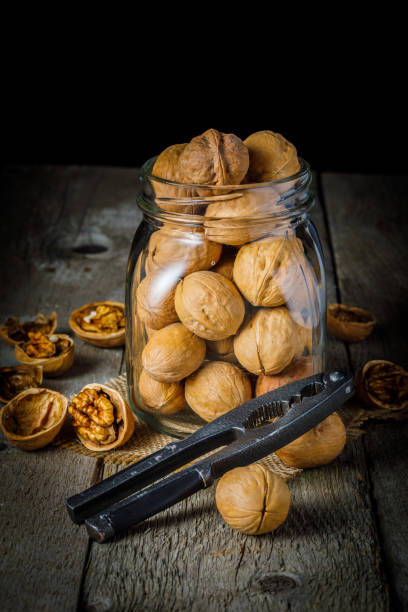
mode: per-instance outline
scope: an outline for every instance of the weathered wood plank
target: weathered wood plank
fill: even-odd
[[[352,364],[356,371],[367,361],[373,359],[387,359],[408,366],[408,351],[406,341],[408,334],[407,288],[408,284],[408,244],[406,236],[408,213],[406,198],[408,191],[408,176],[370,176],[325,174],[322,178],[338,274],[341,299],[346,304],[359,306],[374,311],[379,323],[370,337],[362,343],[348,345]],[[395,609],[408,609],[408,515],[403,509],[408,507],[407,474],[408,422],[396,423],[371,423],[364,438],[373,504],[380,530],[381,544],[384,554]]]
[[[92,544],[81,600],[83,609],[88,611],[167,610],[252,610],[313,610],[317,609],[388,610],[388,593],[383,574],[370,499],[362,443],[358,441],[348,445],[340,457],[329,466],[305,472],[289,484],[292,497],[292,506],[287,520],[275,533],[260,537],[245,536],[233,530],[222,521],[215,507],[213,489],[199,493],[117,539],[103,545]],[[316,208],[314,218],[319,228],[327,258],[329,300],[336,295],[322,209]],[[331,343],[329,351],[329,364],[347,368],[347,354],[343,344]],[[105,466],[105,477],[117,471],[117,466]]]
[[[1,322],[13,314],[24,318],[40,312],[48,313],[55,309],[58,314],[58,330],[70,333],[68,322],[70,312],[85,303],[100,299],[124,300],[126,262],[134,227],[140,218],[135,206],[138,172],[134,170],[68,167],[10,167],[3,171],[0,182],[1,198],[5,222],[0,227],[0,254],[3,265],[0,286]],[[98,460],[54,448],[28,454],[8,446],[0,455],[2,467],[1,498],[7,502],[0,505],[2,527],[0,589],[2,610],[75,610],[89,541],[81,530],[68,519],[64,505],[66,497],[90,485],[98,474]],[[100,349],[77,340],[74,367],[60,378],[45,379],[43,385],[60,391],[70,397],[88,382],[103,381],[118,374],[123,360],[123,349]],[[0,361],[4,366],[16,362],[12,348],[1,342]],[[97,249],[99,253],[84,252]]]

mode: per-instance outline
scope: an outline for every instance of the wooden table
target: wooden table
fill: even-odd
[[[408,540],[407,445],[408,423],[370,422],[363,437],[347,445],[339,458],[327,467],[306,471],[289,483],[293,503],[287,521],[274,533],[259,537],[246,536],[231,529],[216,512],[213,489],[206,490],[105,545],[90,543],[83,528],[70,522],[63,504],[66,498],[117,470],[111,463],[104,467],[100,460],[53,447],[27,454],[0,441],[1,480],[0,531],[0,608],[3,612],[26,610],[68,611],[77,609],[95,612],[142,610],[369,610],[408,609]],[[0,247],[2,252],[1,321],[11,315],[26,316],[58,310],[58,331],[68,332],[68,314],[82,304],[100,299],[123,300],[126,263],[131,241],[141,217],[135,203],[138,181],[138,170],[97,167],[11,167],[3,168],[1,179],[2,217]],[[314,187],[318,202],[313,213],[324,246],[328,281],[328,304],[336,301],[368,308],[376,314],[379,323],[369,340],[349,346],[328,336],[328,365],[357,369],[368,359],[383,358],[408,365],[407,260],[407,210],[408,176],[316,174]],[[102,350],[77,341],[74,367],[60,378],[46,380],[48,386],[71,396],[88,382],[102,382],[124,371],[123,349]],[[1,342],[0,353],[2,366],[15,363],[12,349]]]

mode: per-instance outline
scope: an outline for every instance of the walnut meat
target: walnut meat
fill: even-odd
[[[251,384],[247,376],[239,367],[227,362],[213,361],[205,364],[185,381],[185,395],[187,402],[194,412],[206,421],[211,421],[252,398]]]
[[[356,384],[356,389],[359,396],[362,401],[371,408],[390,411],[399,411],[408,408],[408,372],[402,367],[392,362],[381,360],[373,360],[364,364],[357,377]]]
[[[184,393],[183,383],[175,382],[169,383],[156,381],[143,369],[139,378],[139,392],[142,399],[146,406],[162,414],[173,414],[178,412],[184,408],[186,404]]]
[[[223,276],[214,272],[206,271],[199,271],[189,275],[177,285],[175,297],[175,308],[180,319],[187,328],[198,336],[210,340],[222,340],[236,333],[244,318],[245,308],[243,300],[233,283]]]
[[[107,386],[99,384],[90,384],[83,388],[72,400],[68,408],[73,420],[73,425],[79,439],[87,448],[97,451],[104,451],[119,447],[127,442],[134,432],[134,417],[127,403],[119,393]]]
[[[247,172],[249,164],[248,150],[239,138],[233,134],[225,134],[213,129],[209,129],[201,135],[194,138],[188,143],[180,155],[178,163],[182,182],[198,185],[233,185],[240,184]],[[212,194],[211,190],[197,190],[200,195]]]
[[[178,320],[178,316],[175,310],[174,301],[176,286],[172,278],[165,274],[156,273],[143,279],[138,287],[136,294],[138,315],[148,328],[153,329],[159,329]]]
[[[234,281],[243,295],[252,305],[270,307],[283,305],[296,292],[297,288],[303,281],[302,269],[305,261],[301,241],[296,238],[278,237],[280,238],[268,238],[243,246],[239,250],[235,260],[233,272]]]
[[[12,346],[15,346],[16,344],[28,341],[28,332],[41,332],[47,335],[51,335],[54,331],[57,325],[57,314],[55,311],[48,317],[40,313],[36,315],[36,319],[33,321],[20,322],[17,317],[10,317],[3,326],[0,326],[0,337],[7,343]]]
[[[29,338],[28,342],[15,345],[14,351],[16,359],[22,363],[41,366],[46,377],[54,377],[62,374],[72,367],[74,360],[74,340],[65,334],[53,334],[49,336],[40,332],[29,332]]]
[[[289,489],[285,481],[278,475],[258,464],[253,464],[246,467],[238,467],[224,474],[218,484],[216,492],[216,502],[217,508],[224,520],[232,527],[246,534],[255,535],[271,532],[284,522],[288,514],[291,500]]]
[[[76,335],[82,340],[95,346],[104,347],[116,347],[124,344],[125,340],[125,327],[124,304],[119,302],[105,301],[103,302],[95,302],[87,304],[79,308],[72,312],[69,321],[69,325]]]
[[[174,382],[179,381],[193,373],[200,366],[204,359],[206,350],[205,341],[194,334],[181,323],[173,323],[155,332],[144,348],[142,354],[142,363],[144,368],[152,378],[161,382]]]
[[[283,179],[297,173],[300,169],[296,148],[280,134],[269,130],[264,130],[252,134],[243,142],[248,147],[250,162],[247,178],[247,182],[264,182]]]
[[[310,468],[325,465],[334,460],[342,451],[346,442],[346,430],[342,420],[337,413],[333,413],[312,429],[290,443],[276,451],[276,455],[285,463],[293,467],[302,468]]]
[[[10,443],[20,449],[29,451],[44,447],[56,437],[61,429],[67,413],[68,400],[58,392],[47,389],[30,388],[22,392],[12,399],[1,411],[0,422],[2,430]]]
[[[271,375],[279,373],[290,364],[298,349],[298,342],[295,336],[295,327],[288,310],[283,306],[278,308],[268,309],[263,308],[256,311],[252,317],[246,322],[234,339],[234,352],[241,365],[253,374],[266,374]]]
[[[160,270],[165,270],[169,277],[173,279],[179,279],[195,271],[203,270],[207,270],[215,266],[221,255],[222,248],[220,244],[207,240],[202,232],[194,232],[192,233],[174,229],[164,228],[157,231],[152,234],[148,245],[148,251],[146,259],[146,270],[147,274],[151,274]]]

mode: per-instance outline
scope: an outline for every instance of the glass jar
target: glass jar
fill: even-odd
[[[138,205],[143,212],[143,220],[134,237],[128,264],[126,294],[126,359],[129,402],[135,414],[158,430],[179,437],[184,437],[211,420],[258,394],[324,369],[326,292],[322,252],[317,232],[308,215],[315,198],[310,190],[311,174],[308,164],[302,159],[299,172],[287,178],[266,183],[221,186],[187,185],[159,179],[150,174],[156,158],[143,165]]]

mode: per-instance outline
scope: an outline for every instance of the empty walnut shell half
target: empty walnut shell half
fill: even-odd
[[[44,375],[48,377],[55,377],[64,373],[72,367],[74,360],[74,342],[72,338],[65,334],[53,334],[48,336],[39,332],[35,333],[29,333],[31,337],[29,341],[15,346],[15,356],[18,361],[27,364],[42,366]],[[48,347],[52,347],[49,351]],[[53,348],[55,352],[51,352]]]
[[[373,408],[391,411],[399,411],[408,408],[408,372],[400,366],[390,361],[378,360],[373,360],[368,362],[363,366],[356,379],[356,389],[359,397],[365,404]]]
[[[23,391],[29,388],[35,388],[41,385],[43,377],[43,370],[42,366],[34,365],[18,365],[16,366],[12,366],[0,368],[0,401],[6,403]]]
[[[17,317],[11,317],[6,321],[4,325],[0,326],[0,338],[9,345],[14,346],[19,343],[28,341],[28,332],[41,332],[47,334],[52,334],[56,328],[57,324],[57,314],[55,311],[48,317],[40,313],[36,315],[36,319],[33,321],[20,322]]]
[[[29,451],[41,448],[50,443],[58,434],[62,427],[66,416],[68,403],[67,398],[54,390],[31,388],[22,392],[10,401],[2,410],[0,414],[0,422],[1,428],[9,442],[20,449]]]
[[[69,321],[69,325],[78,338],[95,346],[106,348],[121,346],[125,343],[125,328],[124,305],[123,303],[111,301],[100,301],[87,304],[76,310],[71,315]]]
[[[86,448],[95,451],[107,451],[124,445],[133,434],[135,425],[134,416],[128,404],[119,392],[105,385],[97,383],[93,383],[85,386],[71,401],[68,410],[73,419],[73,425],[79,440]]]
[[[350,307],[343,304],[331,304],[327,310],[327,326],[336,338],[349,342],[356,342],[361,341],[368,337],[376,323],[376,319],[372,313],[366,310],[356,307]]]

